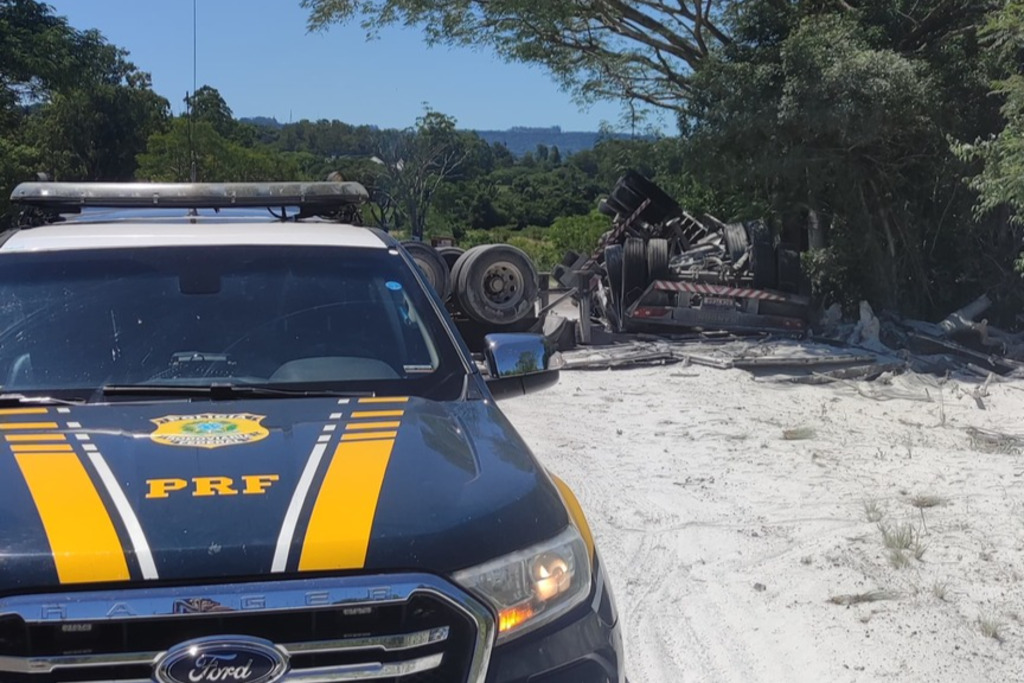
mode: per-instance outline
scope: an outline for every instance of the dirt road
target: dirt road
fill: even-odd
[[[612,578],[625,631],[628,672],[633,683],[693,681],[1024,681],[1024,436],[1024,384],[994,384],[975,398],[977,384],[912,376],[881,384],[798,386],[764,382],[738,370],[673,366],[630,370],[563,372],[559,386],[527,397],[502,401],[502,407],[546,466],[572,484],[586,510]],[[1021,441],[974,432],[972,428],[1016,434]]]

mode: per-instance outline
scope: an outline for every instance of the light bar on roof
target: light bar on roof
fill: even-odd
[[[249,183],[141,183],[45,182],[26,182],[16,186],[10,198],[12,202],[56,211],[67,210],[76,211],[84,207],[123,208],[204,208],[211,209],[277,207],[312,207],[323,210],[361,204],[368,200],[368,192],[362,184],[355,182],[271,182]]]

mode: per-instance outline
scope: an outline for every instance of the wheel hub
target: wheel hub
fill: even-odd
[[[511,264],[507,262],[498,262],[493,264],[485,271],[483,280],[484,284],[484,293],[489,302],[498,306],[504,306],[515,305],[522,296],[524,290],[522,274]]]

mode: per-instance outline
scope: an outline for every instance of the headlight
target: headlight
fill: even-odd
[[[488,603],[498,615],[498,639],[499,643],[537,628],[563,614],[587,598],[592,582],[590,561],[584,541],[575,527],[571,526],[551,540],[468,569],[457,572],[453,577],[456,582]]]

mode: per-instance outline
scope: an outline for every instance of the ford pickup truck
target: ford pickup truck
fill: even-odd
[[[557,379],[557,355],[536,335],[492,335],[482,357],[470,354],[439,299],[400,244],[382,231],[349,224],[366,191],[356,183],[110,184],[40,182],[15,188],[16,227],[0,236],[0,682],[19,683],[155,681],[159,683],[381,681],[407,683],[620,683],[624,678],[618,619],[605,570],[581,506],[570,489],[542,465],[495,404],[495,397],[540,389]]]

